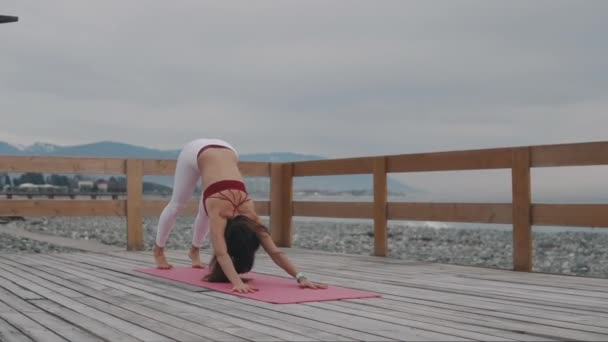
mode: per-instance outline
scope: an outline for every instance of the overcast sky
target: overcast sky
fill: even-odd
[[[40,141],[66,145],[108,140],[172,150],[197,137],[218,137],[230,141],[243,153],[285,151],[343,157],[523,145],[608,140],[608,1],[510,1],[370,1],[232,1],[0,0],[0,13],[20,16],[20,22],[0,25],[0,141],[25,145]]]

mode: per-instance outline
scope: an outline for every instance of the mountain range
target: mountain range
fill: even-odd
[[[29,146],[17,146],[4,142],[0,142],[0,155],[54,156],[75,157],[140,158],[145,159],[176,159],[179,153],[179,149],[161,150],[112,141],[102,141],[92,143],[69,146],[63,146],[39,142]],[[332,192],[353,191],[359,191],[370,192],[373,187],[372,175],[346,175],[342,176],[332,176],[298,177],[294,179],[294,191],[309,191],[320,190]],[[311,160],[322,160],[327,158],[317,155],[312,155],[284,152],[241,154],[239,160],[246,161],[271,162],[289,162]],[[389,176],[388,181],[388,187],[391,193],[415,193],[422,191],[407,185]],[[146,176],[146,181],[172,186],[172,177],[162,176]]]

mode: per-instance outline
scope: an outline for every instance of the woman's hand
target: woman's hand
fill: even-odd
[[[327,289],[327,285],[316,283],[311,282],[306,279],[302,279],[299,283],[299,285],[301,288],[320,289]]]
[[[242,284],[234,285],[231,291],[233,292],[244,293],[253,293],[257,291],[258,291],[258,289],[250,285],[245,283],[240,283]]]

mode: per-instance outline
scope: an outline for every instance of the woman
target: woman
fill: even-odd
[[[276,264],[297,280],[302,288],[325,289],[325,285],[310,282],[302,272],[298,272],[287,256],[277,248],[255,211],[253,202],[248,196],[238,165],[238,153],[229,143],[218,139],[197,139],[186,144],[178,156],[174,181],[173,193],[171,199],[160,215],[154,251],[155,262],[158,268],[163,269],[171,268],[164,255],[164,247],[170,233],[174,226],[178,213],[186,207],[191,199],[198,180],[202,179],[203,194],[193,228],[192,246],[189,253],[193,267],[200,268],[206,267],[200,260],[200,248],[204,239],[209,231],[214,254],[211,264],[212,269],[206,280],[213,281],[230,281],[235,292],[245,293],[257,291],[256,288],[246,283],[239,277],[239,273],[246,273],[252,268],[255,251],[261,245]]]

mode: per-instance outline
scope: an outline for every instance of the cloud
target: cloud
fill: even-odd
[[[183,0],[178,2],[154,0],[125,2],[116,0],[79,2],[64,0],[49,2],[21,0],[8,9],[21,17],[19,23],[0,26],[0,111],[9,124],[0,126],[0,140],[24,144],[40,141],[67,144],[112,140],[166,149],[177,148],[190,139],[207,136],[223,137],[248,152],[290,151],[341,157],[537,144],[605,140],[608,79],[606,0],[580,2],[549,0],[529,2],[447,1],[259,1],[255,3]]]

